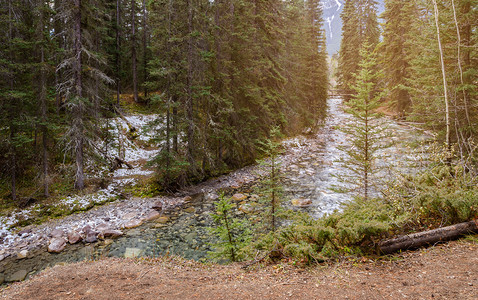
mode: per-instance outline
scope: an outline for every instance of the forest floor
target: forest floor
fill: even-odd
[[[478,236],[471,236],[465,239],[376,260],[371,258],[352,259],[348,258],[338,262],[306,268],[295,266],[285,261],[274,265],[256,266],[251,270],[241,269],[242,264],[225,265],[203,264],[178,258],[138,259],[125,259],[111,258],[62,266],[58,265],[41,273],[26,281],[13,284],[0,291],[0,299],[256,299],[478,299]]]

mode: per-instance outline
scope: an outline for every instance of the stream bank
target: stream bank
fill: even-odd
[[[211,249],[209,245],[211,237],[207,232],[207,227],[212,225],[209,214],[218,195],[218,190],[225,189],[235,193],[242,187],[256,181],[264,172],[253,165],[220,177],[183,190],[174,196],[143,199],[135,198],[120,200],[96,208],[87,212],[73,215],[38,226],[30,226],[17,233],[14,241],[0,251],[0,283],[20,280],[45,268],[59,263],[74,262],[112,256],[117,257],[155,256],[167,254],[174,254],[197,260],[203,259]],[[335,162],[344,154],[336,147],[347,142],[347,138],[337,127],[347,121],[348,115],[343,112],[341,99],[329,99],[328,117],[318,133],[307,136],[301,136],[284,141],[285,152],[279,159],[284,171],[284,187],[288,198],[298,205],[285,204],[291,208],[304,210],[316,218],[340,208],[342,204],[350,199],[349,195],[334,192],[333,187],[340,184],[336,175],[345,171]],[[45,249],[56,231],[62,238],[66,238],[71,231],[86,235],[85,227],[100,233],[100,228],[122,231],[123,235],[115,239],[106,238],[94,243],[69,245],[66,249],[57,254],[48,253]],[[402,140],[421,136],[405,127],[392,122],[391,127]],[[402,147],[396,147],[391,149],[392,157],[403,156]],[[257,195],[245,194],[244,203],[257,200]],[[159,204],[164,208],[160,215],[152,208]],[[238,209],[237,214],[243,213]]]

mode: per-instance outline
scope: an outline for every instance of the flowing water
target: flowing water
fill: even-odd
[[[156,256],[168,254],[180,255],[186,258],[198,260],[205,259],[208,252],[213,250],[209,244],[213,240],[207,229],[213,223],[209,214],[213,209],[215,197],[199,193],[184,208],[166,212],[164,216],[157,221],[149,222],[139,227],[125,231],[125,235],[114,240],[101,241],[95,244],[70,246],[60,254],[50,254],[44,249],[39,249],[24,259],[8,258],[0,262],[0,284],[4,280],[9,281],[25,274],[33,274],[45,268],[59,263],[74,262],[112,256],[117,257]],[[332,188],[341,184],[336,176],[346,171],[337,161],[343,154],[336,146],[346,144],[348,138],[337,128],[347,121],[348,115],[343,112],[341,98],[329,99],[328,116],[319,132],[313,138],[303,139],[293,139],[288,142],[291,150],[297,152],[296,159],[291,163],[284,167],[284,182],[286,193],[291,199],[298,198],[310,200],[311,204],[302,209],[306,211],[316,218],[340,208],[340,204],[350,200],[350,195],[334,192]],[[389,128],[394,134],[396,140],[412,140],[416,138],[425,139],[426,137],[408,128],[389,121]],[[403,157],[402,146],[395,146],[388,149],[389,161],[393,162]],[[235,210],[236,215],[244,214],[239,210]]]
[[[351,194],[337,192],[337,188],[349,187],[340,180],[341,176],[350,174],[350,171],[338,161],[346,155],[338,147],[348,145],[348,138],[345,133],[340,130],[340,126],[350,122],[350,115],[344,112],[341,98],[333,98],[328,100],[328,114],[323,126],[314,138],[307,141],[310,145],[303,145],[304,142],[299,140],[289,143],[289,146],[297,145],[292,151],[304,152],[298,161],[286,167],[284,180],[286,192],[291,199],[296,198],[310,200],[311,204],[303,209],[315,218],[331,213],[336,210],[341,208],[341,204],[351,200]],[[385,128],[387,128],[383,143],[390,145],[377,152],[377,165],[384,167],[373,180],[377,187],[371,193],[378,196],[380,186],[384,186],[385,182],[393,177],[393,173],[411,172],[415,168],[410,164],[416,157],[416,153],[407,146],[427,141],[430,137],[407,126],[401,125],[389,119],[383,118]]]

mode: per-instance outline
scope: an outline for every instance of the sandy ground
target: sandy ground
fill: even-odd
[[[377,260],[369,258],[354,259],[349,258],[339,262],[310,267],[298,267],[286,262],[264,266],[256,266],[251,270],[242,270],[241,264],[227,265],[207,265],[171,257],[156,259],[122,259],[114,258],[54,267],[39,274],[27,281],[13,284],[4,288],[0,293],[0,299],[175,299],[478,299],[478,236],[470,238]]]

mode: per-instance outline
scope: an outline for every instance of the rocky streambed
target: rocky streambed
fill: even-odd
[[[180,255],[186,258],[198,260],[204,259],[211,250],[210,243],[214,241],[207,228],[212,225],[210,214],[218,197],[219,190],[226,190],[236,203],[235,213],[239,215],[251,213],[260,197],[248,188],[265,172],[258,167],[250,166],[186,189],[173,196],[150,198],[132,198],[120,200],[98,207],[86,212],[72,215],[65,218],[48,222],[39,226],[29,226],[18,232],[0,237],[0,283],[23,280],[28,276],[53,265],[110,256],[127,257],[169,255]],[[345,171],[335,162],[342,154],[336,146],[347,142],[347,137],[337,129],[348,117],[341,108],[341,99],[329,99],[328,117],[318,133],[298,137],[284,141],[285,153],[279,158],[284,177],[284,186],[287,198],[286,206],[306,211],[316,218],[340,208],[341,203],[348,201],[351,196],[334,192],[332,188],[340,183],[335,175]],[[391,122],[391,129],[396,131],[396,139],[405,140],[423,136],[404,126]],[[395,159],[399,156],[403,157],[403,147],[395,146],[389,150],[388,159]]]

